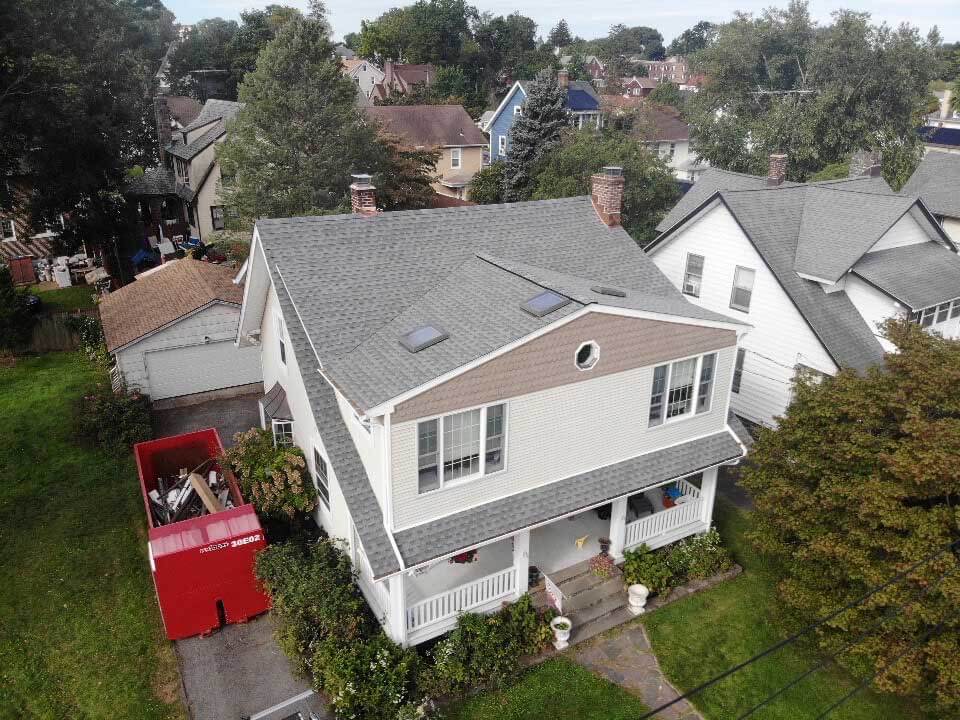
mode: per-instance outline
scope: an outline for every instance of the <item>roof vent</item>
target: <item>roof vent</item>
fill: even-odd
[[[447,333],[431,325],[423,325],[400,336],[399,341],[401,345],[411,353],[415,353],[443,341],[449,337]]]
[[[570,299],[550,290],[545,290],[521,304],[521,308],[530,314],[538,317],[542,317],[570,303]]]
[[[595,285],[590,288],[594,293],[615,297],[626,297],[626,292],[617,288],[606,286]]]

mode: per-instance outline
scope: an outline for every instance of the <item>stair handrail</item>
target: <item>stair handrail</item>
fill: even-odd
[[[545,573],[544,574],[545,591],[548,597],[552,602],[558,613],[562,614],[563,611],[562,606],[565,595],[558,585]]]

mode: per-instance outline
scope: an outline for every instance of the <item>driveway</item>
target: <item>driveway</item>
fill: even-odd
[[[314,716],[323,720],[333,719],[320,697],[313,693],[305,680],[295,677],[292,667],[273,639],[274,624],[269,613],[245,624],[229,625],[210,636],[190,638],[176,642],[187,703],[192,720],[285,720],[297,717],[298,712],[306,720]]]
[[[218,430],[221,440],[225,446],[233,445],[233,438],[236,433],[260,426],[260,420],[258,400],[262,393],[252,393],[232,397],[212,399],[199,403],[153,411],[152,415],[156,437],[164,437],[214,427]]]

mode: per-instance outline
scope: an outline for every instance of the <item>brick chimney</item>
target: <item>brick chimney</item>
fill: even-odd
[[[569,72],[564,69],[560,69],[557,74],[558,84],[562,89],[567,89],[569,85]]]
[[[620,225],[625,181],[623,174],[623,168],[618,166],[604,166],[601,172],[591,176],[591,198],[594,208],[603,222],[607,225],[612,227]]]
[[[160,151],[161,163],[164,163],[166,154],[164,149],[172,142],[171,114],[169,108],[167,97],[163,95],[154,96],[154,105],[157,134]]]
[[[769,157],[769,166],[767,180],[768,187],[775,187],[780,185],[785,181],[786,177],[788,158],[788,154],[771,154]]]
[[[393,65],[392,61],[385,61],[383,70],[384,72],[384,77],[383,84],[385,88],[389,91],[391,89],[394,75],[393,70]]]
[[[853,178],[863,176],[879,176],[881,169],[881,155],[880,151],[874,150],[857,150],[851,157],[849,168],[848,177]]]
[[[350,186],[352,212],[356,214],[368,216],[377,214],[375,188],[371,183],[371,176],[368,174],[354,174],[352,177],[354,181]]]

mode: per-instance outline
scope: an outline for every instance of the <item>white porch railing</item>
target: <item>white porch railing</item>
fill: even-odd
[[[562,600],[564,596],[562,591],[560,589],[548,575],[544,574],[545,591],[558,613],[562,614]]]
[[[497,572],[423,600],[407,608],[406,620],[408,633],[418,630],[426,626],[452,618],[459,614],[512,595],[516,588],[516,572],[512,567]]]
[[[678,484],[683,493],[683,497],[688,499],[681,501],[673,507],[647,516],[626,525],[624,544],[625,549],[629,549],[658,536],[700,520],[702,513],[702,502],[699,489],[683,479]]]

